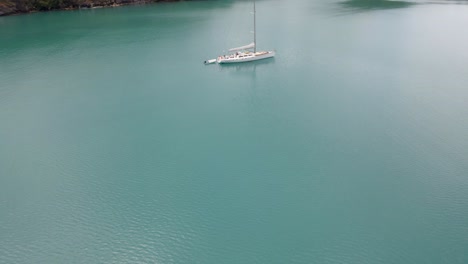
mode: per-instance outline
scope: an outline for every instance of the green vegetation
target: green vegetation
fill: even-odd
[[[0,15],[12,13],[16,10],[16,4],[14,2],[7,0],[0,0]]]
[[[136,3],[140,3],[159,2],[165,0],[0,0],[0,15],[6,15],[16,13],[36,11],[43,11],[59,9],[69,9],[86,8],[90,8],[98,6],[105,6],[122,5]]]
[[[82,4],[83,0],[0,0],[0,1],[4,2],[10,6],[15,8],[17,12],[27,12],[35,10],[45,10],[58,9],[72,7],[78,7]]]

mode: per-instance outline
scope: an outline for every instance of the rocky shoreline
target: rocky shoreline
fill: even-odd
[[[43,11],[62,10],[67,10],[86,9],[108,7],[114,7],[126,5],[139,4],[143,4],[159,2],[174,2],[179,0],[0,0],[0,16],[3,16],[19,14],[31,13]]]

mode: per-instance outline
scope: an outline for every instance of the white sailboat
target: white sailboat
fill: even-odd
[[[254,41],[247,45],[235,48],[229,50],[233,54],[219,56],[216,60],[217,63],[220,64],[237,63],[253,61],[274,57],[275,55],[275,51],[257,51],[256,46],[256,11],[255,0],[253,1],[254,29]],[[208,60],[204,62],[207,64],[210,63],[214,63],[214,60]]]

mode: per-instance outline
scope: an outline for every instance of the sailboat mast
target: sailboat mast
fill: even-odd
[[[254,54],[256,51],[256,9],[255,0],[253,1],[254,5],[254,45],[255,43],[254,50]]]

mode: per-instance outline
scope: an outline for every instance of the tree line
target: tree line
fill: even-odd
[[[0,15],[4,15],[21,12],[42,11],[61,9],[91,8],[97,6],[103,6],[122,5],[136,3],[147,3],[151,2],[172,1],[170,0],[0,0]]]

